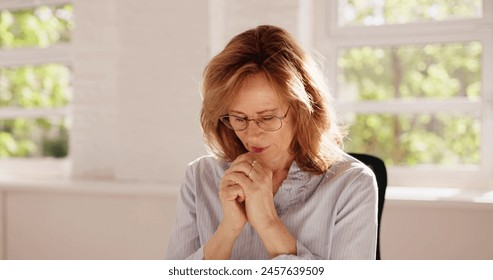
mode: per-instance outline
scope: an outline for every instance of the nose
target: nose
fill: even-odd
[[[256,120],[255,119],[249,120],[248,119],[249,123],[245,131],[245,133],[247,137],[257,137],[261,135],[263,131],[258,125]],[[251,121],[252,123],[249,122]]]

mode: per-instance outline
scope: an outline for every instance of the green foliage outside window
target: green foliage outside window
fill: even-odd
[[[11,11],[7,10],[0,11],[0,48],[35,47],[46,47],[58,43],[69,42],[71,37],[71,32],[74,28],[73,15],[73,5],[65,5],[63,6],[53,7],[43,6],[33,9]]]
[[[70,86],[71,72],[69,66],[58,64],[45,64],[43,65],[28,65],[0,68],[0,109],[31,109],[62,108],[70,104]],[[37,47],[45,48],[55,44],[69,42],[74,25],[73,20],[73,5],[68,5],[54,7],[42,6],[34,9],[10,11],[6,10],[0,11],[0,49],[7,51],[14,48]],[[20,118],[0,120],[0,158],[17,157],[65,157],[68,153],[68,122],[66,118],[54,116],[34,119]]]

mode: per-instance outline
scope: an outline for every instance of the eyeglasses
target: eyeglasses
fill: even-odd
[[[289,111],[290,107],[289,107],[283,117],[281,117],[270,115],[262,116],[258,118],[253,118],[251,119],[234,115],[225,115],[218,118],[224,123],[226,127],[235,131],[242,131],[247,128],[250,121],[254,121],[257,125],[260,128],[267,131],[274,131],[279,130],[282,126],[282,122],[286,117]]]

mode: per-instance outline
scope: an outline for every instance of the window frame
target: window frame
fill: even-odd
[[[332,87],[334,97],[338,103],[338,113],[341,115],[345,113],[392,113],[396,114],[437,112],[454,113],[471,113],[480,111],[481,133],[481,163],[475,167],[466,166],[453,168],[438,166],[397,167],[389,166],[389,185],[407,186],[460,187],[493,188],[493,146],[487,143],[493,143],[493,78],[493,22],[493,0],[483,0],[483,14],[481,18],[432,22],[426,22],[373,26],[338,26],[337,14],[339,1],[326,1],[324,20],[319,20],[326,27],[321,44],[322,52],[327,59],[325,66],[327,70],[329,83]],[[351,48],[368,46],[373,47],[383,47],[428,44],[439,44],[465,42],[476,41],[481,43],[483,47],[481,75],[481,101],[470,101],[465,98],[454,98],[443,101],[425,100],[389,100],[385,101],[349,102],[339,101],[337,78],[339,71],[337,64],[339,50],[343,48]]]
[[[0,179],[4,180],[32,178],[41,179],[67,179],[70,175],[71,163],[70,154],[65,158],[8,158],[0,160]],[[34,47],[23,47],[7,49],[0,49],[0,67],[4,68],[31,65],[39,65],[53,63],[64,65],[69,67],[73,64],[72,55],[72,42],[55,44],[44,48]],[[33,109],[11,108],[0,108],[0,119],[30,118],[51,117],[65,117],[70,119],[72,115],[72,105],[70,105],[60,108],[47,108]],[[41,6],[55,6],[67,4],[74,4],[74,0],[9,0],[0,2],[0,10],[20,10],[34,8]]]

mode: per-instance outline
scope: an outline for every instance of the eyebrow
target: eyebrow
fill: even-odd
[[[255,113],[258,114],[262,114],[268,112],[273,112],[278,110],[278,108],[274,109],[269,109],[257,112]],[[232,110],[229,112],[234,113],[241,114],[246,115],[246,114],[240,111]]]

